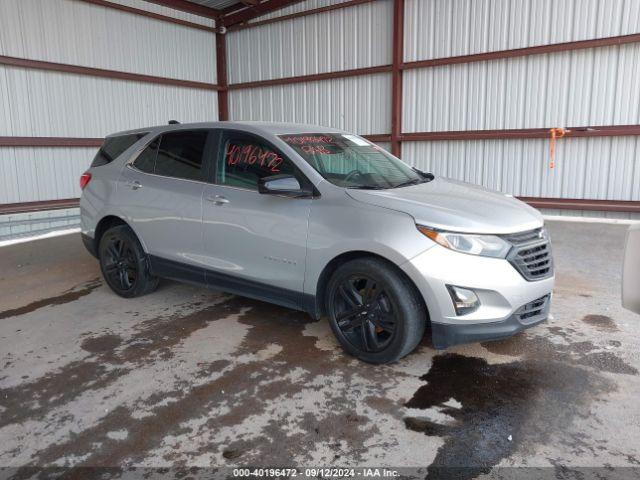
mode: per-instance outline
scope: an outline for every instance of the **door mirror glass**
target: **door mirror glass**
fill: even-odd
[[[260,178],[258,185],[260,194],[273,194],[293,196],[301,196],[307,194],[302,189],[297,179],[291,175],[276,175]]]
[[[623,268],[622,283],[622,303],[625,308],[640,314],[640,225],[632,225],[627,233]]]

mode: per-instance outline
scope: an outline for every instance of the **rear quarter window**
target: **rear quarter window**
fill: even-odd
[[[125,151],[143,137],[147,135],[148,132],[142,132],[140,133],[111,137],[107,138],[98,151],[92,162],[91,167],[97,167],[110,163],[116,159]]]

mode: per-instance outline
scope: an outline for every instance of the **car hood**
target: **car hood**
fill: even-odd
[[[513,197],[470,184],[442,178],[437,178],[429,182],[406,187],[384,190],[369,190],[347,189],[347,194],[354,199],[365,203],[403,212],[413,216],[416,223],[441,229],[460,232],[502,234],[529,230],[540,227],[543,223],[541,214],[535,209]]]

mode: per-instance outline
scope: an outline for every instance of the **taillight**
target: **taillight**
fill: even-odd
[[[86,172],[81,175],[80,180],[80,186],[81,190],[85,190],[84,189],[89,183],[92,177],[91,173]]]

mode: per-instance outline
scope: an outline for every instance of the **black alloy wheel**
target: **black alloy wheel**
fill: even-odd
[[[107,240],[108,244],[102,254],[104,257],[104,273],[111,285],[117,285],[119,290],[125,292],[132,289],[139,275],[137,262],[132,247],[124,238],[112,237]]]
[[[338,326],[346,338],[354,347],[365,352],[379,352],[388,346],[391,341],[396,330],[396,322],[392,302],[382,284],[374,279],[364,276],[352,276],[343,280],[338,287],[338,295],[334,298],[333,310]]]
[[[126,225],[118,225],[107,230],[101,237],[98,250],[101,269],[106,282],[115,293],[123,297],[130,298],[141,296],[151,292],[156,289],[159,279],[151,274],[147,255],[132,229]]]
[[[330,325],[339,342],[347,352],[364,361],[376,364],[390,363],[402,358],[414,349],[422,339],[428,319],[424,302],[415,286],[399,268],[390,262],[379,258],[365,257],[348,261],[338,267],[332,275],[326,287],[325,302],[325,310],[328,315]]]

